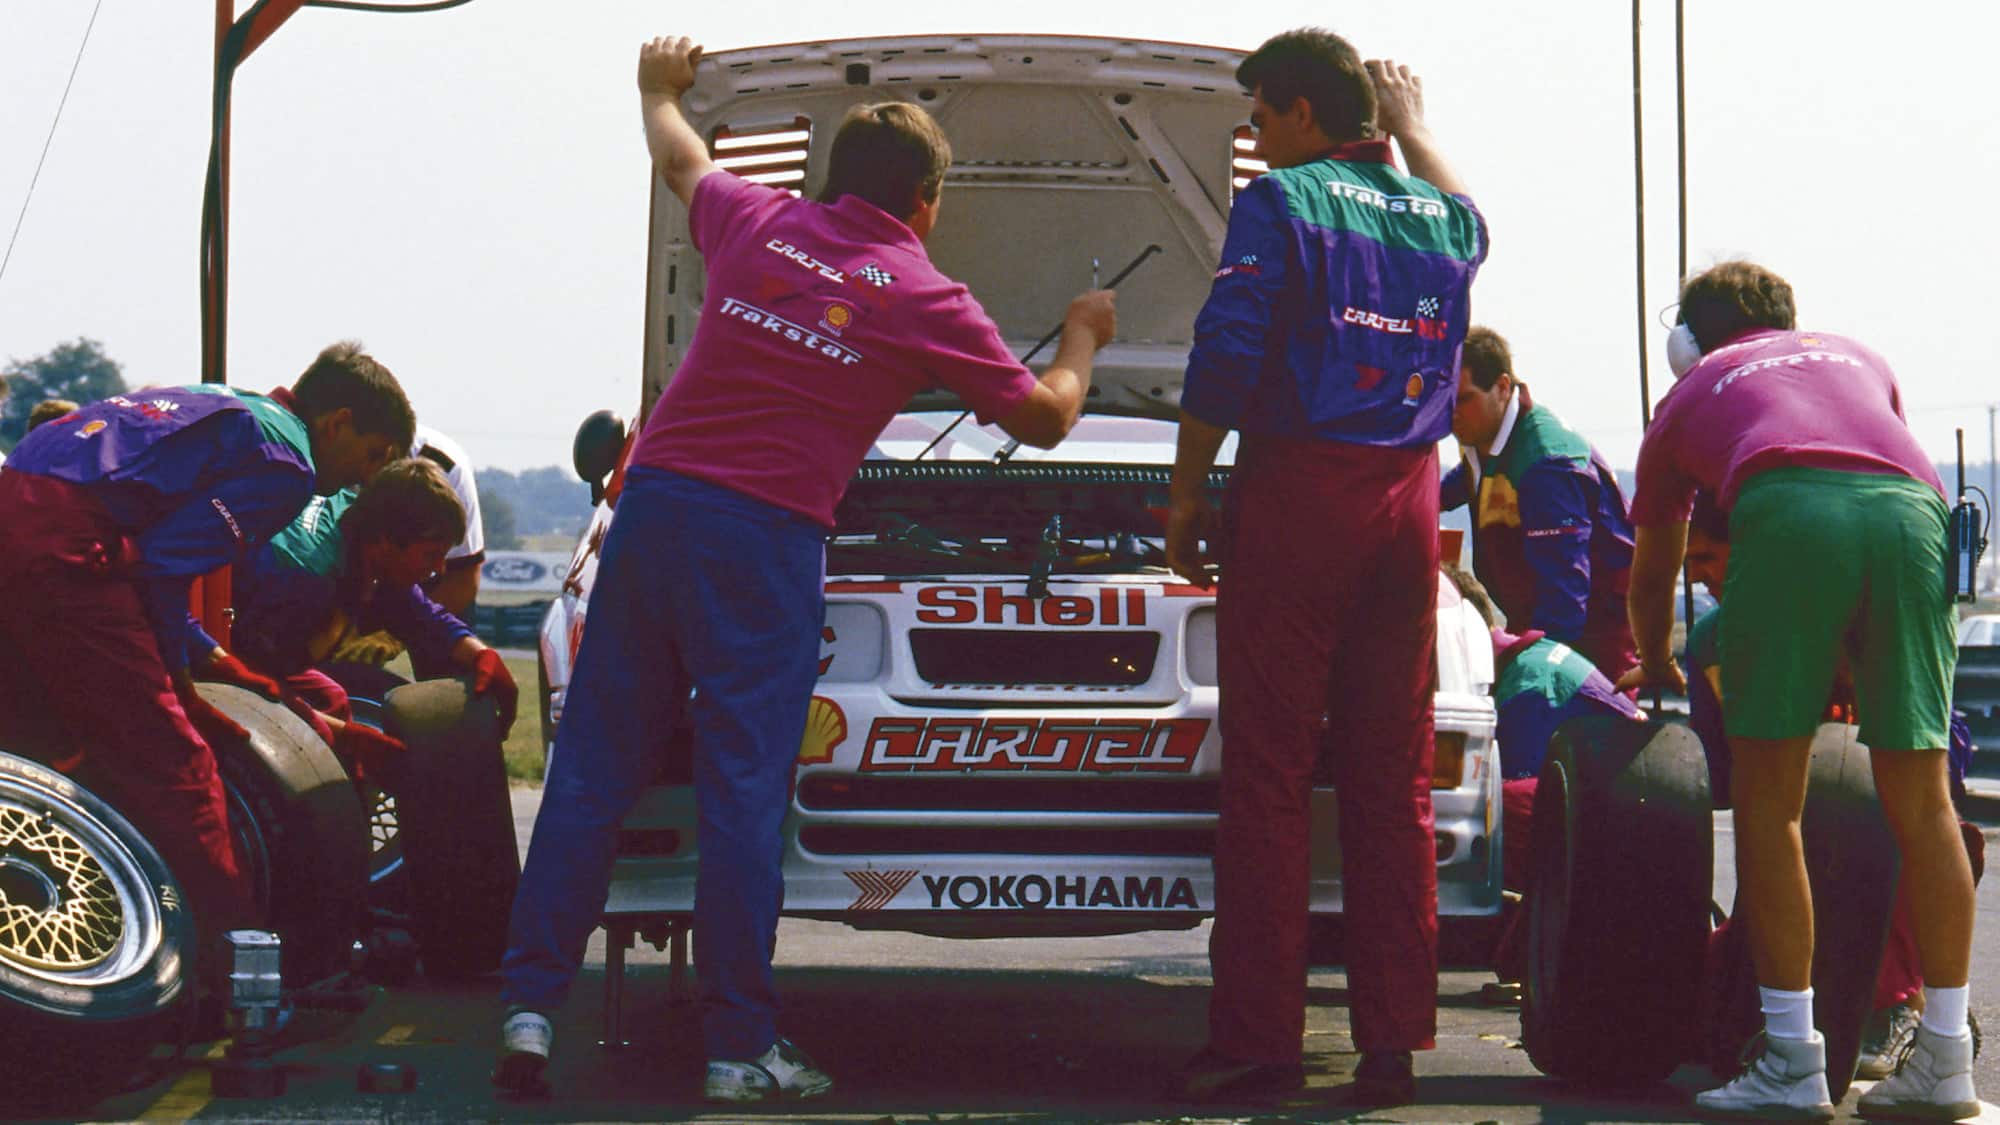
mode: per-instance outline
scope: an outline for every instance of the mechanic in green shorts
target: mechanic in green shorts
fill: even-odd
[[[1731,744],[1738,869],[1765,1019],[1765,1050],[1733,1081],[1695,1099],[1706,1110],[1737,1116],[1830,1117],[1824,1044],[1811,1023],[1812,911],[1799,831],[1811,743],[1844,654],[1851,663],[1862,732],[1914,905],[1927,1002],[1914,1049],[1902,1067],[1861,1099],[1863,1116],[1968,1117],[1980,1112],[1971,1072],[1973,1044],[1967,1021],[1974,882],[1949,798],[1946,757],[1949,691],[1956,655],[1945,573],[1947,517],[1941,481],[1902,419],[1899,389],[1886,361],[1854,340],[1797,331],[1791,286],[1763,267],[1733,260],[1688,279],[1669,351],[1680,380],[1662,401],[1641,449],[1632,515],[1637,534],[1629,607],[1642,665],[1619,683],[1686,688],[1670,649],[1673,599],[1695,491],[1712,492],[1727,515],[1732,550],[1719,633],[1725,727]]]

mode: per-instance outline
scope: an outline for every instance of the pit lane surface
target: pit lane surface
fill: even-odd
[[[387,992],[337,1036],[285,1052],[290,1089],[281,1100],[233,1101],[211,1097],[206,1069],[193,1064],[94,1109],[92,1120],[522,1122],[794,1119],[870,1122],[1214,1120],[1424,1122],[1692,1122],[1688,1098],[1713,1080],[1701,1067],[1685,1066],[1668,1085],[1613,1098],[1580,1094],[1537,1075],[1520,1046],[1517,1015],[1479,1002],[1486,973],[1447,970],[1440,979],[1439,1049],[1417,1055],[1420,1105],[1355,1113],[1339,1097],[1357,1060],[1347,1027],[1343,972],[1317,969],[1310,976],[1306,1050],[1309,1089],[1278,1106],[1186,1107],[1155,1096],[1166,1073],[1201,1044],[1207,995],[1206,928],[1186,932],[1089,939],[964,941],[857,932],[833,923],[787,919],[779,932],[779,973],[787,1032],[836,1077],[838,1090],[825,1100],[743,1114],[697,1100],[702,1064],[694,1005],[671,1003],[667,957],[643,945],[631,955],[626,998],[628,1048],[600,1049],[603,957],[601,936],[558,1029],[550,1099],[503,1102],[486,1085],[500,1011],[492,987],[444,987],[423,983]],[[1980,891],[1972,1002],[1986,1027],[2000,1026],[2000,886],[1990,880]],[[408,1094],[360,1094],[354,1085],[357,1067],[376,1061],[402,1062],[418,1071],[417,1089]],[[2000,1057],[1990,1051],[1977,1065],[1978,1083],[1990,1099],[2000,1093]],[[520,788],[514,793],[520,838],[525,842],[540,791]],[[1978,802],[1975,814],[1991,840],[2000,835],[2000,803]],[[1732,855],[1728,816],[1717,816],[1717,859]],[[1733,894],[1731,865],[1719,861],[1717,898],[1728,903]],[[1859,1082],[1841,1107],[1841,1120],[1853,1120]],[[2000,1121],[1991,1104],[1980,1121]],[[192,1057],[220,1049],[197,1044]]]

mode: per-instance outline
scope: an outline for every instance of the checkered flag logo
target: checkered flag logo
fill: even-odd
[[[855,884],[860,893],[848,909],[858,911],[872,911],[882,909],[902,891],[918,873],[914,870],[880,872],[870,871],[845,871],[846,877]]]
[[[860,278],[877,287],[886,287],[896,280],[895,276],[875,263],[868,263],[855,272]]]
[[[1416,307],[1417,315],[1425,317],[1434,317],[1438,314],[1441,303],[1438,297],[1423,297],[1418,302]]]

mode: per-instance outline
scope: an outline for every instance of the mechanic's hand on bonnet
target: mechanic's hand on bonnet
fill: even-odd
[[[218,647],[211,654],[207,663],[191,670],[193,677],[203,681],[228,684],[249,690],[271,701],[281,701],[283,694],[282,686],[274,679],[257,672],[246,665],[239,658]]]
[[[659,37],[642,46],[638,67],[638,86],[642,93],[676,95],[683,93],[695,83],[695,73],[704,49],[688,37]]]
[[[1210,557],[1201,550],[1201,541],[1210,536],[1214,523],[1214,510],[1205,497],[1198,497],[1190,501],[1176,501],[1169,510],[1166,538],[1166,559],[1168,568],[1196,587],[1204,590],[1213,586],[1213,579],[1206,568]]]
[[[498,650],[487,647],[479,650],[473,658],[473,694],[477,696],[491,696],[499,708],[501,720],[501,738],[506,738],[516,720],[518,704],[518,689]]]
[[[1380,132],[1392,137],[1399,137],[1407,130],[1424,127],[1424,104],[1421,78],[1411,72],[1408,67],[1388,59],[1366,60],[1364,67],[1374,86],[1378,102],[1377,125]]]
[[[1646,661],[1624,673],[1616,683],[1616,688],[1621,692],[1654,687],[1679,695],[1687,695],[1688,687],[1684,674],[1678,664],[1670,659],[1663,662]]]
[[[1091,290],[1078,295],[1068,306],[1064,322],[1066,328],[1088,332],[1094,341],[1094,349],[1103,349],[1115,336],[1117,327],[1115,302],[1116,296],[1112,290]]]

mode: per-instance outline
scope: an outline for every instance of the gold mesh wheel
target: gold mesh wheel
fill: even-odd
[[[125,930],[124,912],[116,884],[82,841],[51,815],[36,816],[24,808],[0,806],[0,955],[21,965],[50,972],[71,973],[97,967],[118,952]]]
[[[380,853],[390,849],[398,849],[399,826],[395,797],[378,788],[373,790],[370,817],[371,850],[380,859]]]
[[[382,885],[400,873],[404,859],[396,798],[373,780],[360,780],[357,785],[362,804],[369,814],[370,852],[370,884]],[[382,707],[379,701],[361,696],[351,696],[351,720],[378,731],[383,729]]]

